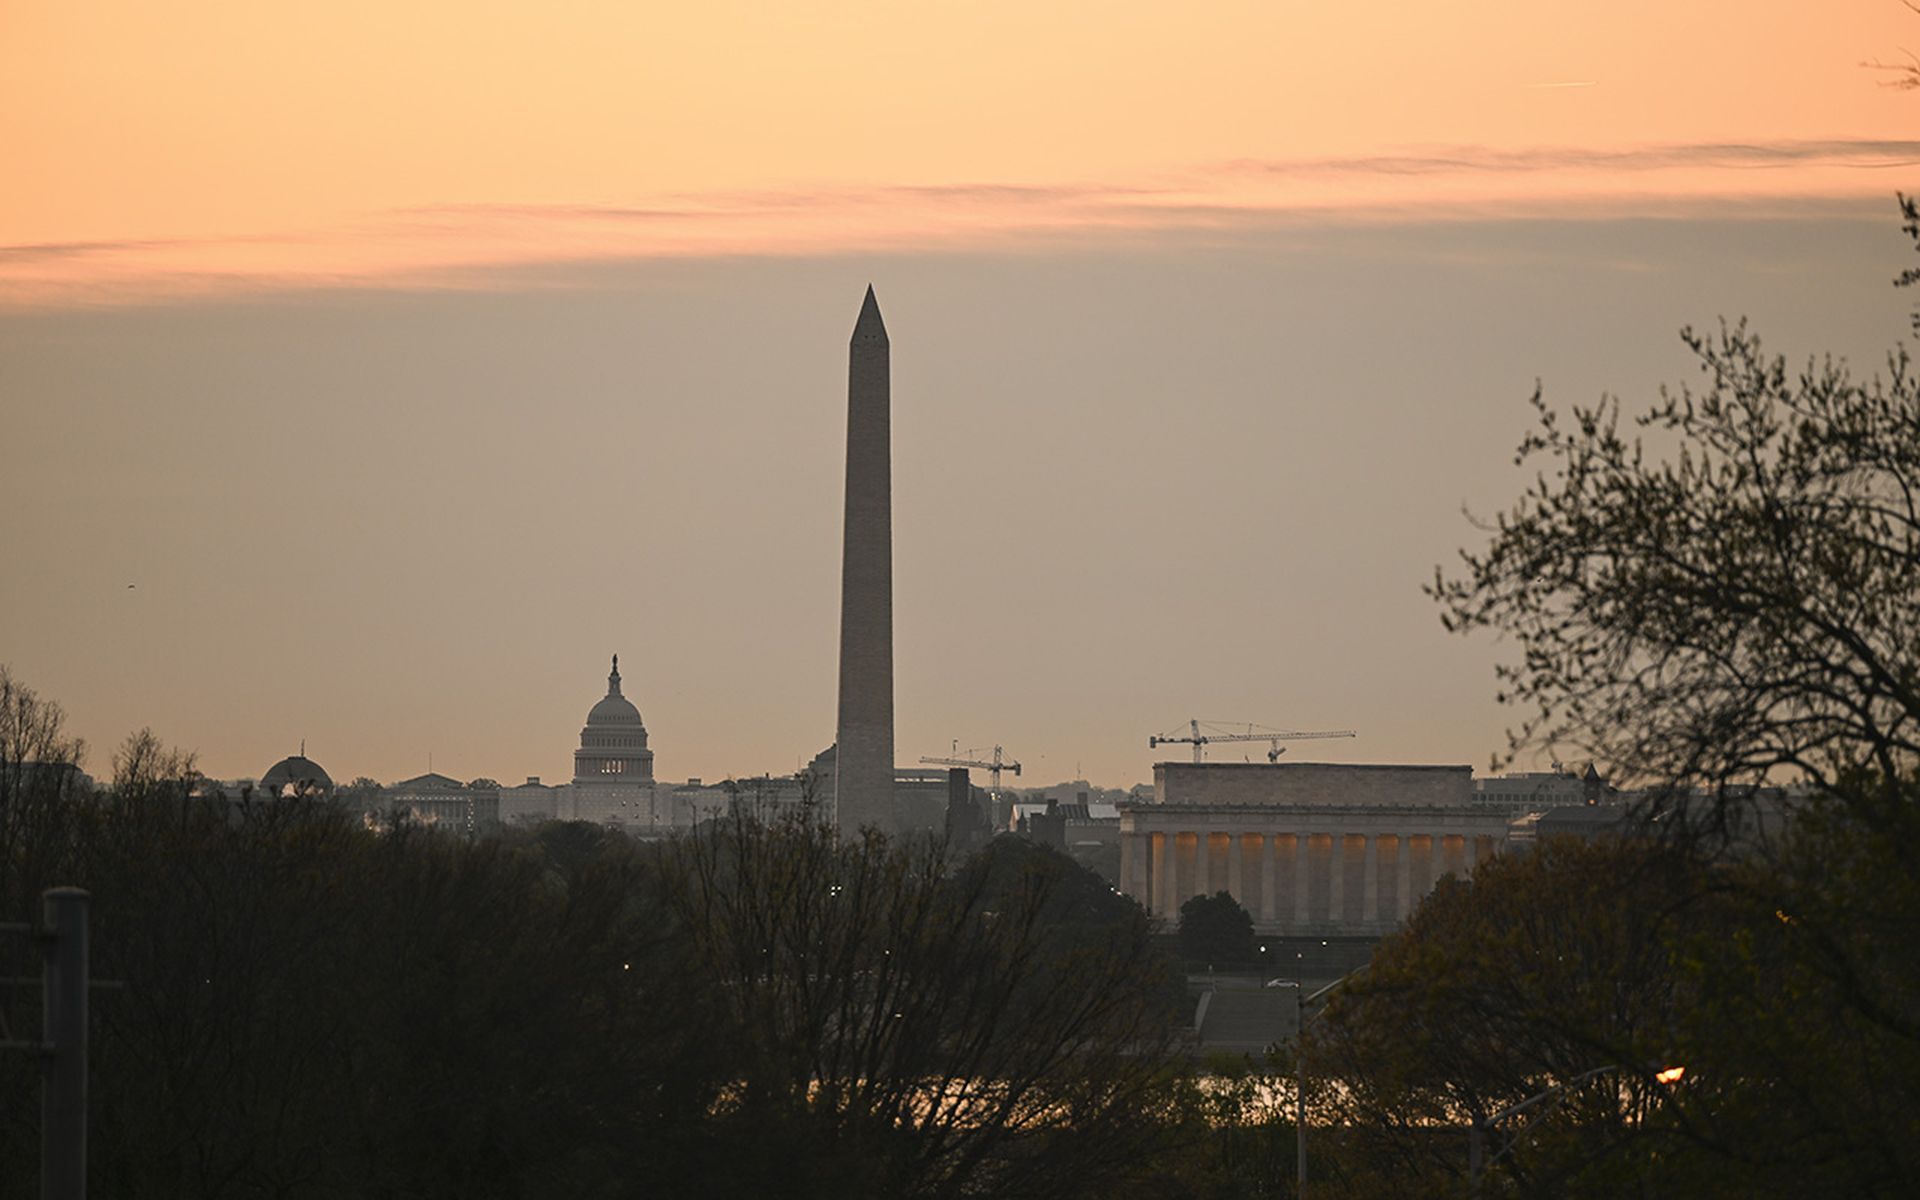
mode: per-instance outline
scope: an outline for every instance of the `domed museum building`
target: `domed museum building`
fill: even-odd
[[[305,756],[304,741],[300,753],[280,760],[261,776],[256,788],[257,794],[279,798],[306,797],[324,798],[331,795],[335,787],[334,781],[323,767]]]

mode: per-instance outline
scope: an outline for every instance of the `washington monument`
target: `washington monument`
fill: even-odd
[[[884,832],[893,831],[894,744],[890,473],[890,382],[889,341],[872,287],[868,287],[850,342],[835,804],[837,827],[846,835],[870,825]]]

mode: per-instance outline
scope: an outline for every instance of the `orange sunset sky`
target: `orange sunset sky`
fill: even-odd
[[[1155,228],[1260,212],[1376,215],[1621,201],[1828,196],[1883,190],[1880,172],[1914,159],[1910,106],[1895,104],[1860,64],[1920,41],[1920,18],[1893,0],[1678,0],[1582,5],[1523,0],[1438,4],[1031,2],[585,3],[59,4],[14,0],[0,14],[0,136],[12,181],[0,196],[0,297],[15,303],[97,300],[219,285],[430,277],[473,264],[617,255],[777,253],[980,242],[1019,232]]]
[[[1362,731],[1316,758],[1486,764],[1512,718],[1492,702],[1497,644],[1446,637],[1420,584],[1524,484],[1512,461],[1536,380],[1558,404],[1616,392],[1636,404],[1693,371],[1674,332],[1745,315],[1790,359],[1832,351],[1869,374],[1908,330],[1910,296],[1888,285],[1912,259],[1893,194],[1920,191],[1920,96],[1864,64],[1920,49],[1920,15],[1896,0],[1472,0],[1456,4],[895,2],[163,4],[0,2],[0,663],[66,707],[100,774],[125,733],[148,724],[219,777],[255,776],[301,742],[336,775],[561,776],[616,650],[667,779],[788,771],[831,740],[846,338],[865,285],[874,283],[894,341],[898,742],[902,759],[1003,742],[1041,784],[1078,775],[1116,786],[1151,778],[1146,737],[1192,717]]]

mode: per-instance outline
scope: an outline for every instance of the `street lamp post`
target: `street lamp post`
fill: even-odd
[[[1306,1142],[1305,1074],[1303,1046],[1307,1005],[1340,987],[1371,964],[1364,964],[1310,994],[1305,993],[1301,980],[1269,980],[1265,986],[1292,988],[1296,998],[1296,1028],[1295,1047],[1296,1083],[1296,1198],[1305,1197],[1308,1177]]]
[[[1593,1078],[1630,1069],[1622,1064],[1609,1064],[1594,1068],[1515,1103],[1484,1118],[1474,1120],[1470,1128],[1469,1161],[1469,1193],[1473,1200],[1479,1200],[1484,1170],[1505,1155],[1518,1140],[1518,1134],[1488,1159],[1485,1153],[1485,1136],[1496,1125],[1518,1115],[1544,1101],[1559,1095]],[[1669,1067],[1653,1073],[1653,1078],[1661,1084],[1670,1085],[1679,1081],[1685,1074],[1684,1067]]]

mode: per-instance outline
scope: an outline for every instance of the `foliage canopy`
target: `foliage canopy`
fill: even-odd
[[[1522,443],[1517,460],[1539,467],[1535,482],[1509,512],[1498,516],[1485,550],[1463,552],[1460,574],[1438,573],[1431,587],[1450,630],[1498,629],[1519,652],[1499,668],[1503,700],[1524,710],[1512,747],[1572,745],[1611,765],[1616,780],[1674,791],[1799,778],[1846,799],[1870,823],[1900,804],[1898,782],[1920,759],[1920,427],[1920,392],[1903,349],[1890,357],[1888,377],[1861,382],[1830,359],[1793,373],[1741,323],[1708,335],[1684,333],[1705,381],[1671,391],[1624,429],[1618,400],[1573,409],[1565,421],[1535,393],[1538,426]]]
[[[1223,890],[1211,895],[1194,895],[1181,906],[1178,936],[1181,955],[1188,963],[1214,965],[1224,968],[1244,965],[1256,961],[1257,953],[1254,926],[1251,916],[1229,892]]]
[[[1486,863],[1467,887],[1441,890],[1377,956],[1374,976],[1332,1008],[1318,1052],[1356,1081],[1346,1113],[1430,1188],[1461,1169],[1457,1139],[1413,1137],[1410,1131],[1484,1116],[1502,1103],[1604,1067],[1606,1085],[1563,1097],[1500,1165],[1496,1186],[1512,1194],[1895,1195],[1920,1171],[1920,967],[1905,949],[1920,930],[1920,895],[1909,851],[1920,833],[1920,387],[1904,348],[1889,356],[1886,375],[1862,381],[1830,359],[1792,371],[1742,323],[1684,336],[1704,376],[1629,419],[1615,398],[1560,415],[1534,394],[1537,424],[1518,450],[1536,480],[1452,575],[1440,570],[1430,586],[1450,630],[1497,630],[1516,650],[1499,669],[1503,700],[1523,710],[1510,748],[1577,747],[1610,765],[1616,781],[1644,788],[1643,833],[1710,833],[1579,850],[1548,845],[1532,863]],[[1762,839],[1733,839],[1745,803],[1766,783],[1790,785],[1786,830]],[[1687,1067],[1685,1081],[1665,1091],[1646,1087],[1646,1071],[1669,1061]],[[1920,241],[1920,210],[1903,197],[1907,233]]]

